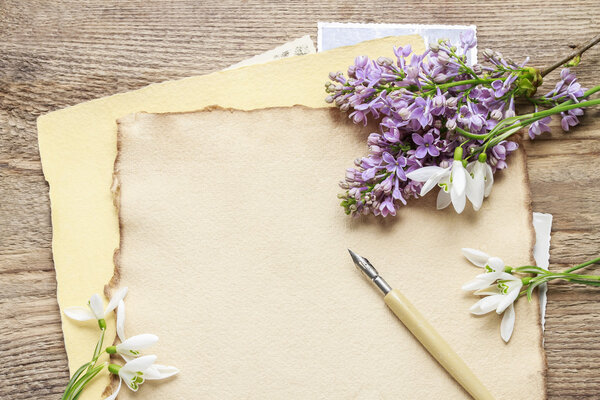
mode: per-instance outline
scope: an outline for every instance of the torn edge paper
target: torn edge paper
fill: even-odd
[[[343,46],[352,45],[363,41],[391,36],[398,36],[410,34],[419,34],[423,39],[426,45],[436,43],[439,39],[446,38],[450,40],[454,43],[458,42],[461,34],[468,31],[472,31],[476,38],[477,32],[476,25],[403,24],[361,23],[318,22],[317,51],[320,52]],[[477,63],[477,47],[468,51],[467,58],[469,63],[473,64]]]
[[[316,52],[313,41],[309,34],[302,37],[286,43],[273,49],[247,59],[232,65],[224,70],[228,70],[238,68],[245,66],[254,65],[264,63],[278,59],[304,55],[307,54],[315,54]]]
[[[536,236],[536,241],[534,247],[534,258],[538,267],[548,270],[549,268],[549,253],[551,236],[552,214],[535,212],[533,214],[533,223]],[[539,293],[542,331],[545,327],[545,316],[547,300],[547,284],[543,284],[538,287]]]

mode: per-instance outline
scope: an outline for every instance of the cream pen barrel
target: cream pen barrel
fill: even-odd
[[[391,288],[370,263],[367,259],[356,254],[349,250],[353,260],[358,269],[384,294],[385,303],[415,337],[449,374],[476,400],[495,400],[489,391],[467,365],[425,318],[408,300],[400,291]]]

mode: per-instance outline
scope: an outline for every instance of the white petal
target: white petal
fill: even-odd
[[[132,360],[128,362],[120,369],[119,374],[122,372],[134,372],[132,373],[142,372],[149,368],[156,360],[157,357],[154,355],[147,355]]]
[[[145,371],[144,375],[147,380],[152,380],[165,379],[174,375],[180,371],[176,368],[171,366],[166,366],[158,364],[154,364],[149,368]]]
[[[140,334],[127,339],[121,343],[116,346],[118,353],[124,353],[127,355],[134,356],[138,355],[131,352],[132,351],[137,352],[153,345],[158,341],[158,336],[151,334]]]
[[[452,194],[458,196],[464,194],[466,190],[466,179],[467,173],[462,164],[462,162],[454,160],[452,167],[452,186],[451,190]]]
[[[492,282],[489,282],[488,285],[474,292],[475,295],[489,296],[496,295],[501,295],[501,292],[497,284],[491,285]]]
[[[480,300],[476,303],[470,308],[471,313],[478,315],[482,315],[490,312],[497,308],[497,305],[501,299],[502,295],[493,295],[491,296],[485,297]]]
[[[126,336],[125,335],[124,331],[125,311],[125,305],[122,299],[119,303],[117,310],[116,329],[117,334],[119,338],[121,341],[125,341]]]
[[[437,198],[437,202],[436,206],[438,210],[444,209],[444,208],[448,207],[451,202],[451,196],[443,190],[441,189],[438,194]]]
[[[464,192],[463,193],[459,195],[455,195],[451,192],[451,200],[454,207],[455,211],[459,214],[463,212],[466,204],[466,196]]]
[[[125,383],[129,389],[135,392],[139,389],[139,385],[141,385],[145,379],[143,375],[141,376],[139,375],[135,372],[127,370],[124,370],[123,367],[119,370],[119,375],[124,382],[125,380]],[[132,384],[136,379],[141,378],[142,382],[136,382],[136,384]]]
[[[473,178],[467,177],[467,191],[466,193],[468,198],[471,202],[475,211],[478,211],[481,207],[484,197],[484,188],[485,184],[484,180],[483,171],[476,170]]]
[[[421,189],[420,196],[424,196],[426,194],[432,189],[441,181],[445,178],[449,176],[450,169],[446,167],[446,169],[438,167],[423,167],[426,168],[436,168],[438,171],[431,175],[430,177],[425,183]]]
[[[473,291],[477,290],[482,289],[489,285],[490,284],[481,279],[477,278],[473,280],[468,282],[462,286],[462,290],[469,291]]]
[[[69,307],[64,310],[65,315],[71,319],[79,321],[95,320],[96,316],[88,309],[83,307]]]
[[[446,169],[436,166],[428,166],[410,172],[406,174],[407,178],[419,182],[425,182],[435,175],[441,171]]]
[[[469,163],[468,163],[466,167],[466,170],[471,173],[472,172],[476,162],[478,161],[473,161]]]
[[[462,248],[462,253],[470,262],[479,267],[484,267],[487,263],[487,262],[490,257],[487,253],[475,249],[469,248]]]
[[[93,294],[89,301],[89,306],[92,311],[94,314],[96,319],[103,319],[105,315],[104,312],[104,307],[103,302],[101,298],[98,294]]]
[[[124,299],[124,298],[127,293],[128,288],[127,287],[123,287],[116,291],[116,293],[112,296],[106,309],[105,313],[109,313],[115,309],[118,305],[120,301]]]
[[[516,299],[518,296],[520,291],[519,288],[515,290],[512,290],[504,296],[502,300],[498,305],[496,311],[499,315],[500,314],[506,310]]]
[[[122,379],[119,379],[119,384],[116,390],[108,397],[103,400],[115,400],[121,388],[122,384]]]
[[[490,257],[487,262],[487,265],[495,271],[501,272],[504,271],[505,264],[504,264],[503,260],[497,257]]]
[[[504,313],[501,324],[501,336],[504,341],[508,342],[513,332],[514,328],[515,320],[515,315],[514,306],[515,305],[511,304]]]
[[[488,197],[491,192],[491,191],[494,181],[492,169],[488,164],[486,164],[485,173],[485,178],[486,178],[485,182],[484,197]]]

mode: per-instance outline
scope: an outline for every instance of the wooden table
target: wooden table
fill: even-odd
[[[448,1],[358,2],[336,1],[324,2],[202,1],[48,1],[0,0],[0,399],[57,399],[69,378],[63,345],[52,260],[49,194],[40,166],[35,122],[38,115],[98,97],[136,89],[155,82],[212,72],[308,33],[316,40],[316,21],[477,24],[480,49],[491,47],[518,61],[528,54],[535,66],[547,65],[582,41],[600,32],[600,5],[597,0],[576,0],[547,2],[497,1]],[[550,268],[557,269],[598,255],[600,240],[600,112],[597,108],[584,118],[582,125],[567,135],[558,131],[527,145],[534,210],[554,214]],[[549,291],[545,338],[548,366],[547,383],[549,399],[600,399],[600,289],[552,283]],[[586,53],[583,64],[575,69],[582,83],[587,87],[600,83],[600,47]]]

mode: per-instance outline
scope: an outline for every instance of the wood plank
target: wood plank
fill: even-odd
[[[439,2],[415,1],[396,2],[388,1],[350,3],[339,0],[328,2],[295,0],[287,2],[247,1],[198,2],[193,0],[163,1],[81,1],[3,0],[0,4],[0,264],[0,363],[14,367],[0,369],[0,397],[4,399],[55,399],[68,380],[55,292],[55,283],[51,257],[51,233],[47,187],[41,174],[34,121],[41,114],[93,98],[131,90],[156,82],[215,71],[307,33],[316,38],[316,21],[449,23],[478,25],[480,48],[490,47],[518,60],[529,54],[533,65],[545,66],[583,40],[597,33],[600,11],[596,0],[553,1],[544,4],[499,0],[480,3],[464,0]],[[553,269],[596,255],[599,241],[598,162],[599,138],[597,124],[600,111],[592,111],[584,118],[582,126],[565,135],[557,129],[526,146],[530,155],[529,164],[534,209],[555,214],[551,258]],[[600,291],[554,283],[550,289],[545,345],[548,357],[548,390],[550,399],[600,398],[598,335],[600,331],[597,302]],[[591,49],[576,71],[585,87],[599,81],[600,48]],[[544,90],[551,88],[555,73],[547,77]]]

